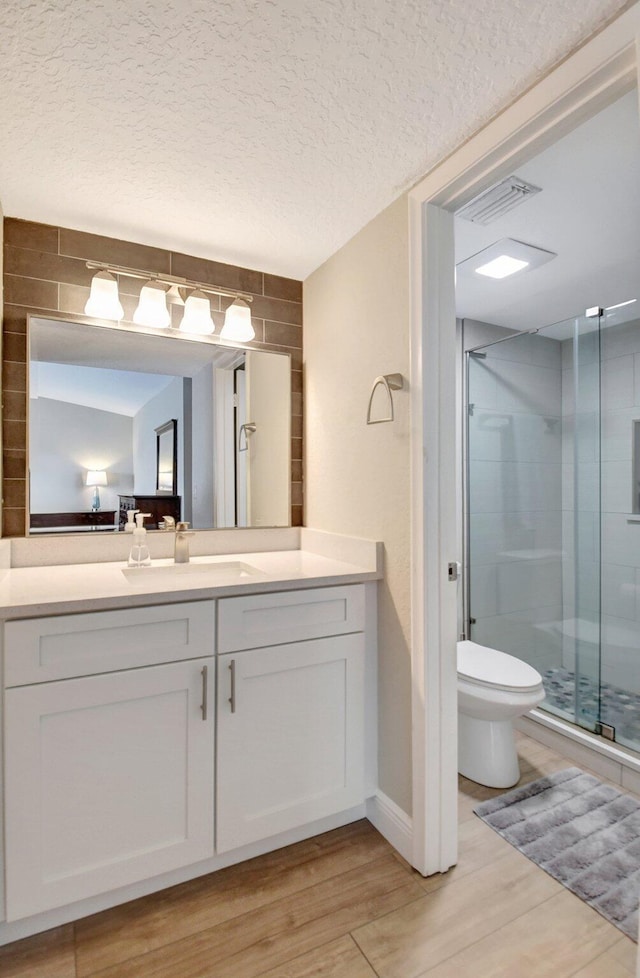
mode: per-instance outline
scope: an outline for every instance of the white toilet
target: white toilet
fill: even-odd
[[[457,648],[458,702],[458,769],[461,774],[477,783],[496,788],[507,788],[517,784],[520,775],[512,721],[538,705],[545,697],[541,676],[533,667],[511,655],[467,641],[460,641]]]

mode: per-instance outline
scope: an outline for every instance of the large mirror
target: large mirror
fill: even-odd
[[[29,533],[120,531],[133,508],[150,514],[145,523],[150,529],[187,519],[196,529],[251,526],[285,526],[290,524],[291,368],[289,355],[228,347],[206,338],[164,334],[128,326],[105,327],[30,316],[29,325]]]

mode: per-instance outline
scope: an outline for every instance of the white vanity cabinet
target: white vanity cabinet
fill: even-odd
[[[216,851],[222,853],[360,804],[364,799],[364,587],[357,585],[220,599],[218,617],[218,702]]]
[[[133,883],[213,856],[214,794],[214,601],[203,601],[165,606],[9,622],[5,628],[5,814],[7,921],[15,920]]]

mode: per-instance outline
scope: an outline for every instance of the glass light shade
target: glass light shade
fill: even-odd
[[[206,295],[202,292],[196,289],[186,300],[183,318],[179,327],[181,331],[197,334],[209,334],[213,333],[215,329],[215,325],[211,315],[210,302]]]
[[[108,271],[99,271],[92,278],[90,295],[84,310],[87,315],[97,318],[113,320],[121,320],[124,316],[124,310],[119,298],[117,281]]]
[[[255,332],[252,325],[250,309],[247,303],[241,299],[235,299],[233,303],[227,308],[225,315],[225,321],[220,336],[225,339],[245,342],[255,338]]]
[[[170,324],[170,314],[167,307],[165,287],[157,283],[151,281],[142,287],[138,305],[134,313],[133,322],[138,325],[156,328],[168,328]]]

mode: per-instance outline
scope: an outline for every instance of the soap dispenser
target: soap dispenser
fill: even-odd
[[[137,512],[135,516],[136,525],[133,531],[133,540],[128,561],[128,567],[139,567],[152,565],[149,550],[146,541],[146,530],[143,524],[144,519],[152,514]]]
[[[128,533],[133,533],[135,526],[135,517],[140,511],[136,509],[132,509],[127,511],[127,521],[124,527],[124,531]]]

